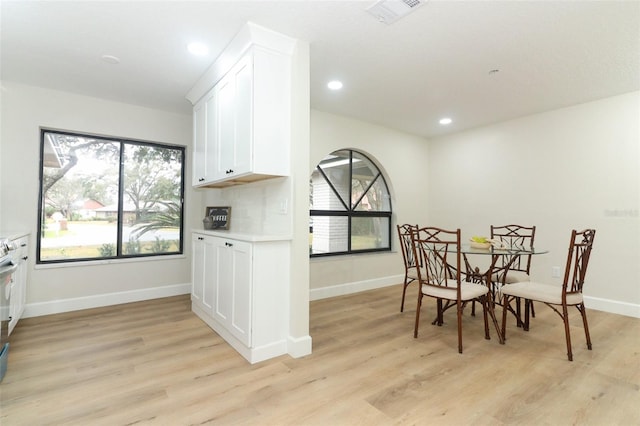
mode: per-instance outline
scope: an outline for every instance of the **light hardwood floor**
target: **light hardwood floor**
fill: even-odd
[[[510,317],[506,345],[500,345],[492,327],[492,340],[484,340],[481,315],[474,317],[465,312],[463,330],[464,354],[458,355],[454,313],[447,312],[444,327],[431,326],[435,304],[425,301],[419,338],[412,338],[416,286],[410,288],[404,314],[399,312],[401,286],[392,287],[310,303],[313,355],[298,359],[283,356],[251,366],[190,311],[189,297],[185,296],[22,320],[10,338],[10,367],[0,387],[0,425],[188,425],[211,424],[291,425],[572,425],[640,425],[640,319],[588,310],[594,350],[587,351],[578,311],[571,315],[574,361],[567,361],[561,320],[547,306],[536,306],[536,316],[528,333],[516,328]]]

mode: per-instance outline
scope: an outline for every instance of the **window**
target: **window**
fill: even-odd
[[[41,134],[41,150],[39,220],[37,247],[37,264],[179,254],[183,253],[183,215],[184,147],[104,137],[93,136],[42,129]]]
[[[391,202],[388,188],[382,174],[372,161],[363,154],[352,150],[339,150],[324,158],[313,172],[310,181],[310,227],[309,250],[312,257],[319,256],[381,251],[390,251],[391,215]]]

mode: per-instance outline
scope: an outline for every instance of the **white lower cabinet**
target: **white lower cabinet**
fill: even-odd
[[[210,280],[216,268],[211,261],[214,251],[214,238],[205,236],[199,235],[194,237],[192,254],[193,252],[192,273],[193,280],[192,291],[192,303],[197,304],[203,311],[213,313],[214,296],[213,287],[206,285],[208,279]]]
[[[240,239],[217,236],[205,232],[193,234],[193,275],[192,310],[252,364],[287,352],[288,319],[286,315],[288,303],[289,240],[244,241]]]
[[[245,345],[249,347],[251,340],[251,244],[241,241],[215,238],[215,262],[216,270],[213,275],[213,285],[215,291],[213,317],[218,321],[232,334]]]
[[[27,272],[28,244],[29,236],[27,235],[12,240],[17,249],[16,260],[18,266],[12,278],[10,304],[9,310],[10,320],[8,326],[8,333],[11,334],[21,317],[24,311],[26,302],[27,282]]]

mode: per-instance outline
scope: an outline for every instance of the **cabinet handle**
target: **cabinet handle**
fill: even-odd
[[[206,179],[202,178],[199,178],[198,181],[200,182],[202,182]]]
[[[24,256],[22,259],[26,261],[28,258],[28,256]]]
[[[203,237],[199,237],[196,239],[200,240],[204,240],[204,238]]]
[[[22,243],[21,246],[21,247],[25,247],[28,245],[26,243]]]
[[[225,246],[230,247],[234,246],[233,245],[232,243],[225,242]]]
[[[230,169],[226,171],[226,174],[229,174],[234,172],[233,169]]]

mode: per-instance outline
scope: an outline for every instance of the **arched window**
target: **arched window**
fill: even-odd
[[[351,150],[340,150],[332,153],[321,161],[311,175],[310,184],[310,231],[309,248],[311,257],[382,251],[390,251],[391,217],[392,213],[390,194],[384,178],[377,166],[364,154]]]

